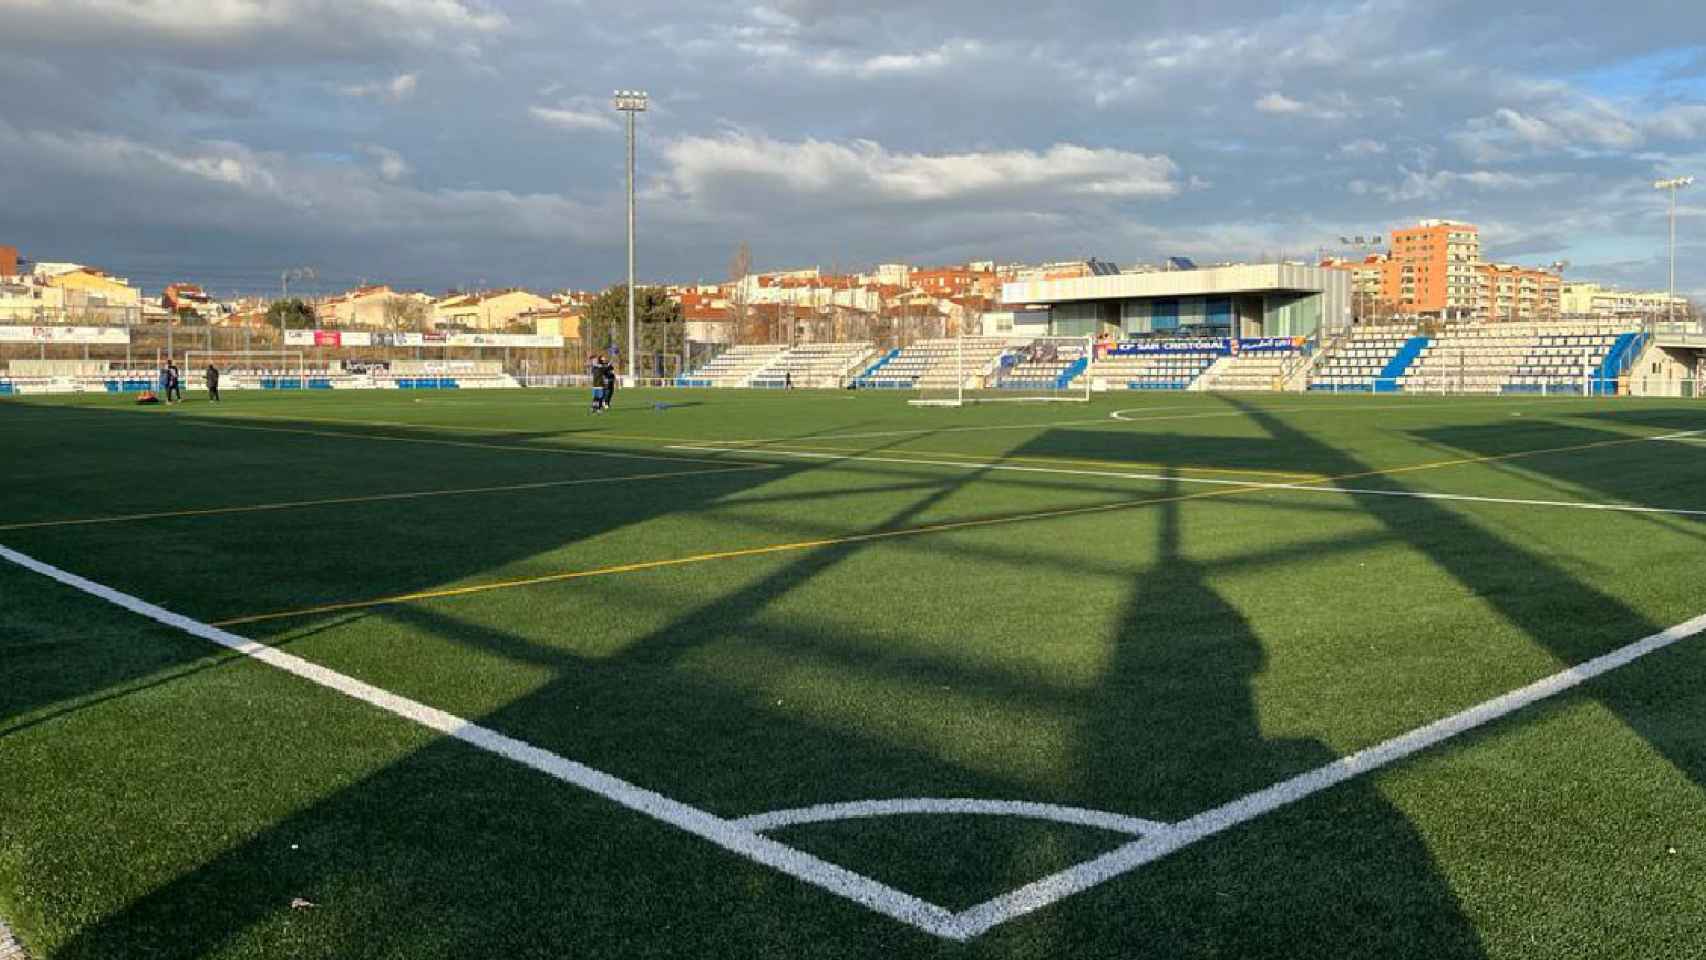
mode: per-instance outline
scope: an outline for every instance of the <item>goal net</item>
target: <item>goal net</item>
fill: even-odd
[[[205,372],[211,366],[221,371],[221,389],[307,389],[312,373],[306,365],[303,352],[298,350],[266,350],[220,351],[191,350],[185,353],[182,374],[185,387],[205,388]]]
[[[1090,398],[1089,362],[1093,359],[1091,341],[1089,337],[1048,337],[1027,341],[972,337],[919,343],[907,349],[925,354],[924,369],[915,384],[916,396],[908,402],[916,406],[959,406],[971,403],[1004,402],[1087,402]]]

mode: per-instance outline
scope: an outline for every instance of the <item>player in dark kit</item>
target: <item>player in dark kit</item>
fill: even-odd
[[[596,413],[601,411],[603,407],[604,394],[603,377],[598,355],[594,354],[588,356],[587,369],[592,389],[592,397],[591,412]]]
[[[214,365],[210,363],[205,372],[206,385],[210,402],[220,402],[219,392],[220,370]]]
[[[599,357],[599,365],[602,372],[603,389],[603,407],[607,410],[611,408],[617,383],[617,377],[615,367],[606,354]]]

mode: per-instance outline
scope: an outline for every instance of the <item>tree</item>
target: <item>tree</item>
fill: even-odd
[[[643,377],[652,370],[650,358],[656,354],[679,357],[683,349],[685,325],[679,303],[670,299],[660,287],[635,287],[635,302],[640,356],[637,367]],[[625,284],[617,284],[602,292],[587,308],[581,319],[581,337],[584,348],[590,352],[611,352],[613,361],[628,354],[627,327],[627,290]],[[626,372],[626,359],[617,363],[619,370]]]
[[[417,297],[393,296],[385,300],[383,306],[383,321],[387,329],[403,332],[426,332],[430,327],[430,311],[426,303]]]
[[[267,312],[268,325],[276,328],[282,324],[285,329],[309,329],[315,327],[315,315],[312,307],[299,298],[293,298],[289,300],[276,300],[271,303]]]
[[[744,280],[751,272],[752,258],[749,245],[743,240],[739,244],[730,264],[729,279],[733,284],[729,301],[729,313],[732,330],[732,337],[735,343],[746,342],[742,339],[747,319],[747,288]]]

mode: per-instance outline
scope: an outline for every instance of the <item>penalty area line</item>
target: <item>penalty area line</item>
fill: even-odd
[[[477,748],[528,767],[705,840],[721,848],[937,936],[955,940],[965,940],[951,911],[766,837],[746,827],[495,730],[343,674],[300,657],[173,612],[0,545],[0,558],[118,607],[212,643]]]

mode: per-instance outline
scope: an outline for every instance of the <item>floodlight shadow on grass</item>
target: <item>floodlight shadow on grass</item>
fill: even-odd
[[[1655,634],[1663,625],[1534,552],[1489,533],[1470,517],[1448,509],[1436,502],[1369,497],[1363,500],[1366,511],[1430,557],[1438,568],[1483,597],[1534,644],[1567,664],[1581,662],[1633,638]],[[1650,713],[1633,710],[1611,698],[1604,698],[1605,705],[1697,785],[1706,789],[1706,754],[1675,749],[1675,733],[1653,723]],[[1278,438],[1311,450],[1326,462],[1339,464],[1346,473],[1362,466],[1354,456],[1335,449],[1252,405],[1248,414]],[[1457,548],[1450,551],[1429,550],[1441,531],[1450,531]],[[1394,478],[1373,477],[1358,482],[1377,488],[1402,488]],[[1544,596],[1532,596],[1521,586],[1538,582],[1549,585]],[[1574,471],[1576,460],[1555,458],[1552,470]],[[1573,477],[1574,481],[1591,486],[1587,476]],[[1421,528],[1429,529],[1430,540],[1417,535]],[[1440,440],[1443,432],[1433,431],[1429,438]],[[1458,443],[1468,442],[1460,431]]]

